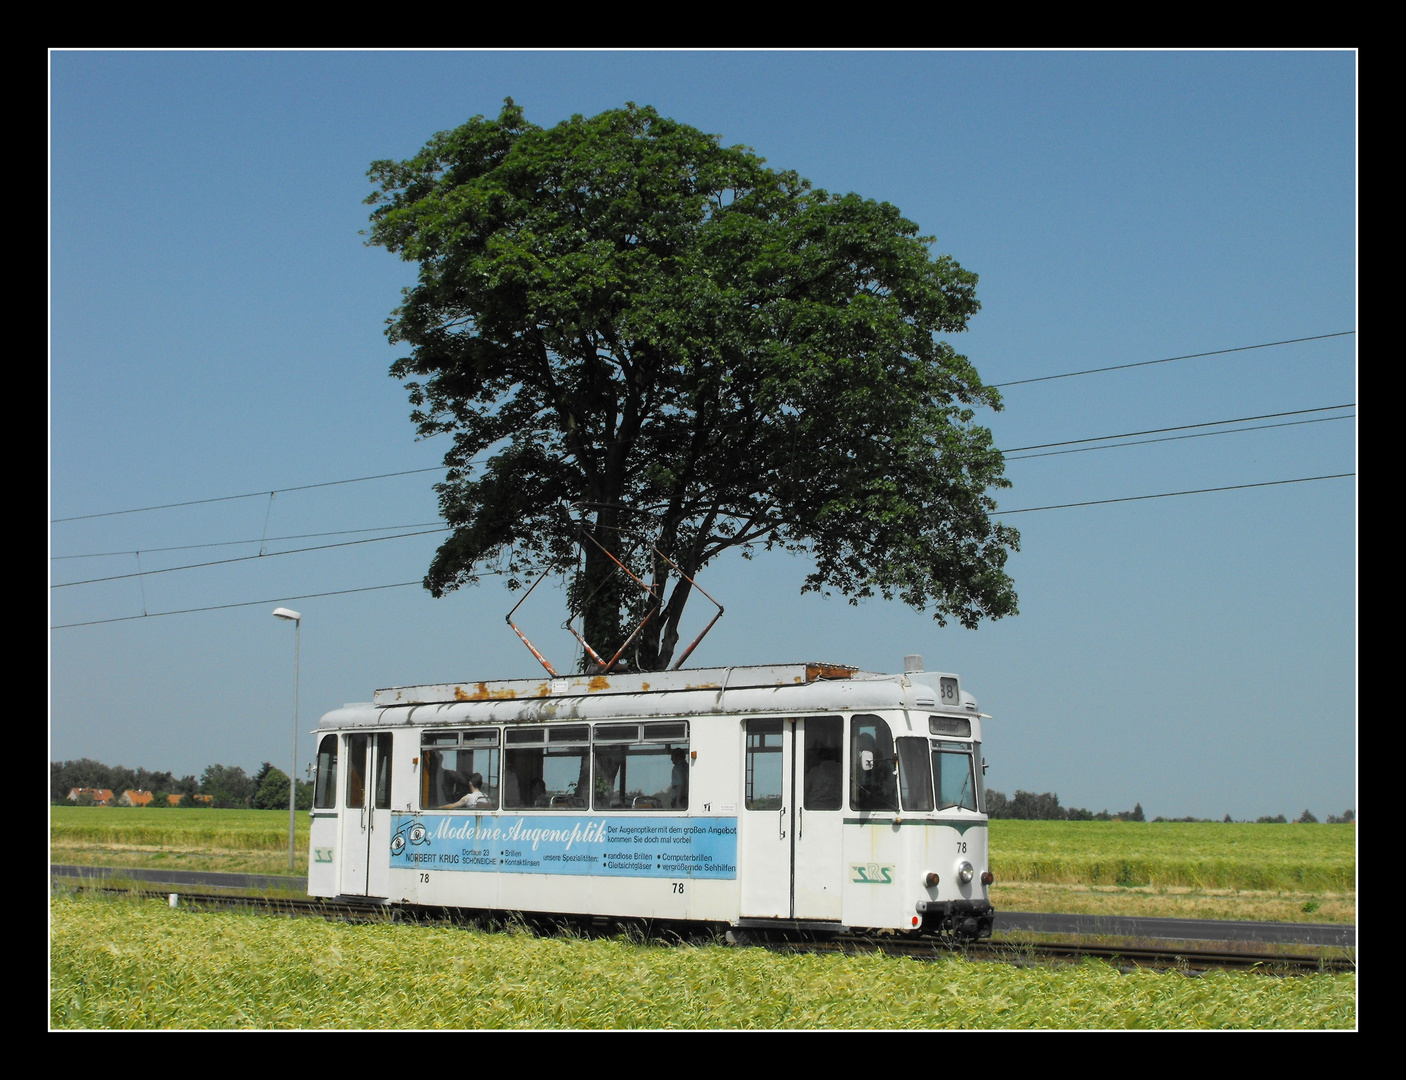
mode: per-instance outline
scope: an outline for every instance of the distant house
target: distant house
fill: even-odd
[[[207,806],[213,802],[213,796],[205,794],[195,794],[191,796],[194,801]],[[171,794],[167,796],[170,806],[178,806],[183,796],[180,794]]]
[[[118,805],[129,806],[145,806],[150,803],[153,797],[153,792],[138,789],[134,790],[129,789],[124,791],[122,795],[118,800]]]
[[[91,798],[93,805],[111,806],[113,798],[113,792],[109,789],[84,788],[72,788],[67,797],[68,801],[78,802],[85,796]]]

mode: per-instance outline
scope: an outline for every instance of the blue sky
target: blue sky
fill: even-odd
[[[434,523],[433,471],[336,486],[310,486],[437,466],[446,447],[416,440],[383,328],[414,268],[363,242],[370,161],[411,156],[431,135],[515,99],[539,126],[635,102],[741,145],[825,188],[892,202],[979,280],[981,311],[953,342],[991,384],[1356,330],[1356,56],[1349,52],[177,52],[53,52],[50,59],[50,585],[50,754],[197,774],[208,764],[287,766],[293,703],[293,627],[270,617],[279,604],[301,610],[300,762],[309,761],[317,716],[385,685],[531,675],[540,669],[502,620],[515,600],[492,581],[435,602],[417,586],[350,592],[420,580],[439,534],[296,554],[277,552],[382,534],[281,538]],[[719,560],[699,580],[728,610],[691,662],[714,665],[817,659],[898,671],[907,652],[961,676],[986,713],[990,787],[1056,792],[1065,805],[1176,816],[1336,814],[1356,805],[1357,482],[1354,477],[1009,514],[1024,540],[1011,562],[1022,614],[968,632],[895,604],[800,596],[805,562],[782,554]],[[1006,410],[985,416],[1003,449],[1356,403],[1356,336],[1346,335],[1004,388]],[[1009,459],[1002,511],[1356,472],[1356,423],[1351,408],[1283,418],[1315,422],[1113,448]],[[567,664],[560,593],[542,587],[521,612],[530,633]],[[168,573],[170,567],[258,554],[264,557]],[[135,514],[113,512],[214,498],[221,500]]]

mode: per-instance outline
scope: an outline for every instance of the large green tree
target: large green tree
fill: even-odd
[[[1019,534],[990,520],[992,490],[1009,486],[988,429],[975,422],[976,407],[1000,408],[1000,397],[941,336],[961,331],[976,311],[975,276],[944,255],[890,204],[819,190],[793,172],[773,170],[754,153],[635,105],[539,129],[510,98],[495,121],[480,117],[434,137],[411,160],[373,162],[369,241],[419,265],[418,279],[388,322],[389,339],[411,346],[391,371],[407,382],[419,435],[451,437],[438,499],[450,530],[424,581],[435,597],[471,582],[491,559],[519,586],[539,567],[577,565],[569,600],[597,651],[609,657],[647,608],[659,608],[628,656],[641,669],[661,669],[674,657],[691,578],[718,553],[735,546],[802,551],[814,561],[803,589],[895,598],[969,627],[1016,612],[1016,594],[1003,566]],[[652,592],[647,597],[617,572],[607,553],[628,559],[631,551]]]

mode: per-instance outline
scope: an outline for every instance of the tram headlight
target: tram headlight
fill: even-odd
[[[964,861],[959,865],[958,872],[958,877],[961,884],[969,884],[972,880],[974,876],[974,869],[971,863]]]

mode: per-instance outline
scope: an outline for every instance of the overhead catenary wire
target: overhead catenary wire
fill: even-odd
[[[1143,495],[1084,501],[1035,507],[992,511],[993,516],[1138,501],[1217,492],[1266,487],[1342,478],[1355,477],[1355,472],[1343,473],[1232,485]]]
[[[990,384],[997,389],[1080,376],[1155,365],[1189,359],[1228,354],[1278,346],[1355,335],[1355,329],[1333,333],[1241,346],[1116,365],[1107,366]]]
[[[1148,445],[1156,443],[1213,437],[1224,435],[1268,430],[1284,427],[1324,423],[1340,420],[1355,419],[1355,413],[1342,416],[1326,417],[1234,428],[1219,431],[1197,432],[1190,434],[1143,439],[1092,446],[1077,446],[1069,449],[1048,451],[1041,453],[1028,453],[1013,457],[1007,456],[1007,461],[1021,461],[1050,456],[1058,456],[1100,450]]]
[[[307,600],[424,585],[422,579],[412,581],[296,595],[284,595],[252,601],[243,601],[158,612],[144,612],[140,615],[122,616],[52,625],[50,629],[63,629],[132,621],[174,615],[190,614]],[[501,570],[482,570],[476,572],[476,576],[506,576],[508,571]],[[537,573],[542,568],[530,568],[529,573]]]
[[[238,602],[151,613],[144,612],[140,615],[124,616],[78,622],[55,624],[50,629],[62,629],[131,621],[172,615],[189,614],[289,602],[406,587],[423,584],[419,580],[389,584],[291,596],[283,596],[253,601]]]
[[[315,489],[430,472],[444,471],[442,466],[437,466],[338,480],[233,495],[213,497],[111,511],[55,518],[51,519],[52,523],[69,522],[138,513],[254,498],[271,497],[276,494]]]
[[[1115,444],[1111,447],[1089,447],[1080,444],[1107,442],[1128,438],[1213,427],[1322,412],[1332,412],[1355,407],[1355,401],[1343,404],[1239,417],[1199,423],[1058,441],[1003,449],[999,451],[1011,460],[1021,460],[1064,453],[1074,453],[1092,449],[1116,448],[1120,445],[1140,445],[1152,442],[1235,433],[1241,431],[1263,430],[1302,423],[1311,423],[1356,418],[1354,414],[1278,424],[1268,424],[1228,431],[1212,431],[1190,436],[1178,436],[1171,439],[1147,439],[1140,443]],[[427,529],[432,531],[443,526],[438,522],[417,522],[383,527],[328,531],[264,538],[142,548],[148,554],[172,551],[190,550],[261,543],[268,543],[372,532],[389,532],[406,529]],[[96,552],[67,555],[51,555],[51,560],[61,560],[136,555],[134,548],[125,550]],[[329,482],[309,487],[318,487],[360,482],[367,479],[379,479],[385,476],[408,475],[401,473]],[[1037,454],[1028,452],[1048,449],[1054,452],[1048,454]],[[1073,447],[1076,449],[1058,450],[1064,447]],[[436,471],[432,470],[413,470],[412,472]],[[289,491],[298,489],[286,488],[278,490]],[[633,508],[619,507],[625,511]],[[1010,456],[1017,454],[1025,455],[1021,457]],[[227,498],[239,498],[244,496],[233,496]],[[196,505],[192,504],[169,504],[174,505]],[[110,579],[91,579],[95,581]]]
[[[1355,413],[1253,426],[1219,431],[1204,431],[1186,435],[1169,435],[1163,438],[1140,439],[1136,442],[1120,443],[1110,441],[1168,432],[1185,431],[1272,418],[1338,410],[1355,407],[1355,402],[1343,405],[1300,410],[1164,428],[1040,444],[999,451],[1010,460],[1025,460],[1031,458],[1161,442],[1262,430],[1356,418]],[[1073,449],[1053,450],[1043,454],[1026,452],[1057,447],[1073,447]],[[1085,446],[1080,444],[1103,442],[1105,446]],[[1019,458],[1011,455],[1022,454]]]
[[[317,545],[280,552],[262,552],[251,555],[144,571],[52,584],[51,589],[129,579],[150,577],[157,574],[210,567],[250,561],[270,559],[280,555],[296,554],[362,545],[447,531],[447,524],[438,527],[384,537],[378,537],[332,544]]]
[[[382,585],[249,601],[149,613],[144,610],[142,614],[51,625],[52,630],[101,625],[174,615],[189,614],[368,592],[423,585],[421,580]],[[1023,508],[993,512],[992,516],[1073,508],[1255,488],[1355,477],[1356,472],[1344,473],[1171,492]],[[508,571],[498,570],[481,570],[475,576],[504,576]],[[536,568],[526,573],[535,573],[541,568]]]
[[[1340,419],[1355,419],[1355,415],[1318,418],[1159,438],[1140,438],[1236,424],[1352,408],[1352,404],[1321,407],[1054,442],[1013,448],[1002,453],[1028,458],[1188,438],[1194,438]],[[302,534],[284,537],[143,549],[146,553],[258,543],[423,527],[423,532],[401,532],[388,536],[267,553],[261,548],[259,554],[174,567],[143,571],[138,551],[115,552],[81,556],[56,556],[52,558],[73,558],[131,554],[137,558],[138,572],[57,584],[54,588],[136,577],[142,583],[147,575],[248,561],[280,554],[295,554],[447,531],[448,525],[420,523],[416,525]],[[277,493],[304,491],[442,471],[443,465],[266,490],[51,519],[51,523],[73,522],[268,496],[271,504]],[[993,511],[993,516],[1047,511],[1355,477],[1354,472],[1306,477],[1019,508]],[[993,384],[999,388],[1192,359],[1347,336],[1356,331],[1344,331],[1109,366]],[[252,601],[147,613],[143,586],[143,613],[139,615],[57,624],[51,630],[258,605],[270,601]],[[297,600],[415,586],[422,582],[415,581],[348,589],[278,599]],[[490,577],[502,571],[483,570],[479,573]],[[1140,439],[1140,442],[1116,442],[1125,439]],[[485,460],[477,457],[470,465]],[[1030,452],[1048,450],[1049,454]]]
[[[226,501],[273,496],[279,493],[309,490],[404,476],[444,471],[444,465],[330,481],[221,496],[50,519],[53,524],[187,507]],[[1111,371],[1142,367],[1182,360],[1234,353],[1297,343],[1322,340],[1354,335],[1356,330],[1344,331],[1235,347],[1076,371],[991,384],[995,389]],[[483,459],[476,458],[465,464],[475,464]]]
[[[248,539],[211,542],[207,543],[141,548],[147,554],[277,542],[374,532],[391,532],[396,530],[430,528],[441,525],[439,521],[429,522],[405,523],[392,526],[326,531],[301,534],[291,534],[261,539]],[[52,561],[125,556],[137,554],[134,549],[50,556]]]

